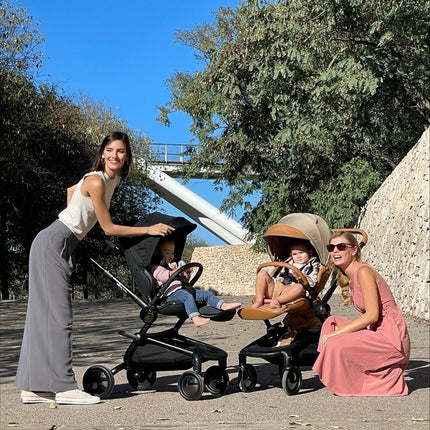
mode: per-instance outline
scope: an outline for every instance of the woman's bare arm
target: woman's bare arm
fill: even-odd
[[[322,337],[322,343],[325,343],[328,337],[340,334],[353,332],[361,330],[378,321],[380,315],[379,302],[379,297],[377,281],[377,275],[373,269],[365,266],[359,269],[358,276],[358,281],[359,285],[354,285],[354,288],[361,288],[364,304],[365,311],[358,317],[342,327],[332,332],[327,334]]]
[[[105,201],[105,185],[102,179],[97,175],[90,175],[85,178],[81,188],[81,191],[84,196],[91,196],[92,201],[97,219],[105,234],[109,236],[129,236],[152,235],[157,235],[164,236],[174,231],[174,228],[161,223],[146,227],[137,227],[125,226],[113,223]]]
[[[70,203],[73,193],[77,186],[77,184],[76,184],[72,186],[67,188],[67,206]]]

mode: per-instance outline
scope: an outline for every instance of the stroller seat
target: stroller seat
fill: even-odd
[[[270,306],[271,299],[264,299],[264,304],[257,308],[249,306],[243,308],[238,311],[240,318],[247,320],[268,320],[279,316],[285,313],[292,315],[300,315],[308,320],[311,327],[321,326],[320,320],[314,316],[312,303],[324,287],[329,275],[327,267],[321,264],[319,270],[317,277],[317,281],[311,293],[306,297],[299,298],[291,302],[283,304],[278,308],[274,308]],[[279,267],[284,267],[295,271],[299,278],[299,282],[304,286],[305,290],[309,290],[309,283],[305,275],[297,268],[290,264],[281,262],[262,263],[257,269],[257,273],[264,268],[271,266],[275,266],[272,272],[272,276],[277,271]],[[275,290],[273,296],[276,296],[277,288],[275,284]],[[254,304],[255,298],[252,301]]]
[[[190,287],[194,286],[201,274],[203,269],[202,265],[198,263],[191,263],[183,266],[169,279],[159,289],[157,282],[151,273],[148,266],[151,260],[152,254],[160,238],[158,237],[147,237],[145,240],[145,247],[139,241],[131,240],[122,241],[122,245],[127,263],[134,280],[140,291],[145,302],[151,307],[155,308],[158,314],[169,316],[175,316],[184,321],[188,318],[183,302],[175,300],[169,301],[165,301],[166,297],[163,295],[173,281],[177,279],[182,272],[191,268],[198,268],[197,272],[191,281]],[[223,310],[217,309],[202,302],[197,302],[197,306],[202,317],[209,318],[214,321],[221,322],[231,320],[236,313],[236,309]],[[189,227],[188,221],[181,217],[179,222],[174,223],[179,232],[172,236],[176,243],[180,242],[179,247],[181,247],[180,237],[185,233],[178,225],[178,223],[186,222],[186,226]],[[180,251],[181,255],[186,242],[184,242]],[[179,246],[175,244],[175,249]],[[195,227],[196,224],[190,224]],[[176,237],[180,234],[179,239]]]

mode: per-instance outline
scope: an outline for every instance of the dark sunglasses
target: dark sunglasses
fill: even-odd
[[[349,247],[354,247],[354,245],[349,243],[340,243],[336,244],[330,244],[326,245],[326,247],[329,252],[333,252],[335,249],[336,248],[340,251],[344,251]]]

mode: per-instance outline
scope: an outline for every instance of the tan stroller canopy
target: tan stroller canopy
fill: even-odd
[[[329,243],[332,232],[325,221],[317,215],[306,213],[293,213],[284,217],[276,224],[268,228],[263,237],[266,242],[267,251],[272,261],[285,261],[289,256],[289,244],[296,239],[309,240],[316,253],[314,256],[319,258],[320,263],[326,266],[329,260],[329,254],[325,246]]]

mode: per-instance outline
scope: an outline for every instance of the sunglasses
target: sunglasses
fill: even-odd
[[[349,243],[339,243],[337,244],[330,244],[326,245],[326,247],[329,252],[333,252],[336,248],[340,251],[344,251],[349,247],[354,247],[354,245]]]

